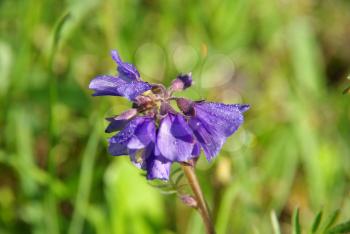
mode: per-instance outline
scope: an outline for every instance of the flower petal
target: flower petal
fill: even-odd
[[[129,150],[130,157],[132,162],[135,166],[139,168],[147,171],[147,179],[150,180],[159,179],[164,180],[168,180],[169,178],[170,170],[171,166],[171,162],[163,157],[160,153],[158,149],[156,147],[154,143],[150,144],[145,148],[137,150]]]
[[[150,144],[150,143],[154,143],[156,139],[156,127],[153,119],[149,118],[145,118],[144,122],[138,126],[133,135],[128,142],[127,147],[130,149],[140,149],[144,148]]]
[[[203,149],[207,159],[209,161],[218,154],[222,147],[226,139],[226,137],[225,136],[214,131],[211,131],[212,128],[205,123],[200,121],[198,118],[194,117],[190,119],[189,124],[194,133],[195,136],[197,140]]]
[[[139,81],[126,81],[120,78],[111,76],[104,75],[97,77],[90,82],[89,88],[95,90],[94,96],[102,96],[106,95],[117,96],[123,96],[131,100],[133,100],[138,96],[146,91],[151,89],[151,85],[145,82]]]
[[[218,154],[222,147],[227,137],[233,134],[239,127],[243,122],[243,117],[242,113],[250,107],[247,105],[241,105],[237,104],[229,105],[220,103],[204,102],[197,102],[193,107],[195,111],[195,116],[190,119],[189,124],[195,135],[197,140],[200,144],[203,149],[207,159],[209,161]]]
[[[129,99],[130,100],[135,100],[136,97],[147,91],[151,89],[152,87],[151,85],[145,82],[139,81],[133,81],[131,82],[126,84],[119,87],[118,88],[119,92],[124,94],[121,96],[123,96]]]
[[[117,156],[126,155],[128,154],[128,150],[125,145],[120,144],[116,143],[109,143],[108,152],[113,156]]]
[[[109,153],[114,156],[124,155],[128,154],[129,144],[134,147],[137,147],[134,149],[140,149],[142,144],[144,148],[149,142],[154,141],[155,137],[155,132],[153,135],[149,135],[147,140],[145,135],[143,135],[143,128],[145,125],[148,131],[148,124],[151,124],[152,120],[148,117],[136,117],[127,124],[125,128],[113,137],[109,139]]]
[[[111,122],[110,123],[105,130],[106,133],[109,133],[123,129],[130,120],[132,118],[137,114],[137,110],[135,109],[130,109],[126,111],[117,116],[108,118],[106,119]]]
[[[129,155],[132,163],[137,167],[141,169],[146,170],[147,166],[147,159],[150,158],[153,153],[155,144],[153,143],[148,144],[145,148],[139,149],[129,149]]]
[[[159,130],[157,138],[157,146],[161,154],[167,159],[171,161],[177,161],[181,162],[189,160],[191,158],[194,145],[193,133],[186,122],[183,116],[179,114],[174,114],[168,113],[163,119],[160,124]]]
[[[193,155],[191,156],[198,157],[199,156],[201,151],[200,144],[196,143],[194,146],[191,154]]]
[[[160,155],[160,153],[157,147],[156,148],[155,146],[153,155],[147,159],[147,179],[150,180],[156,179],[167,180],[169,179],[169,177],[171,166],[171,162]]]
[[[127,81],[138,80],[140,79],[140,75],[135,66],[129,63],[123,62],[120,57],[117,51],[115,50],[114,50],[110,52],[113,59],[117,64],[118,65],[117,69],[119,73],[119,77]]]
[[[99,76],[90,81],[89,88],[95,91],[96,92],[92,95],[95,96],[101,96],[105,95],[118,96],[124,96],[119,92],[118,87],[125,84],[125,81],[122,80],[116,77],[104,75],[103,76]]]
[[[243,122],[243,117],[242,112],[246,111],[249,107],[248,105],[232,104],[233,105],[219,103],[207,102],[201,102],[194,105],[196,118],[197,117],[201,122],[205,122],[210,128],[215,130],[219,135],[221,134],[227,137],[233,134],[239,127]]]

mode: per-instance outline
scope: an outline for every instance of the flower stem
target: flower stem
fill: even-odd
[[[188,164],[181,164],[182,168],[187,179],[198,204],[197,207],[200,214],[205,225],[206,231],[207,234],[215,234],[215,230],[212,222],[206,202],[205,202],[203,194],[196,175],[193,166]]]

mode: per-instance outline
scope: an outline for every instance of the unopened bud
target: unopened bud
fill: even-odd
[[[191,86],[192,84],[192,75],[191,73],[187,73],[189,74],[180,75],[174,80],[173,81],[171,86],[171,90],[176,92],[177,91],[182,91]]]
[[[193,107],[194,103],[193,101],[183,98],[177,98],[176,101],[178,107],[184,114],[192,116],[195,114],[195,111]]]
[[[180,198],[185,205],[190,207],[197,208],[197,202],[195,198],[190,195],[181,195]]]

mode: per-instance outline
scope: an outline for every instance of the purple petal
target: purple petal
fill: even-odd
[[[147,178],[148,180],[159,179],[164,180],[168,180],[170,172],[171,162],[160,155],[160,154],[159,150],[155,148],[155,144],[150,144],[145,148],[137,150],[131,150],[129,151],[131,160],[134,165],[139,168],[147,171]]]
[[[242,113],[246,111],[250,108],[250,105],[244,104],[234,104],[238,106],[238,108]]]
[[[118,131],[125,127],[126,125],[130,120],[132,118],[137,114],[137,110],[135,109],[130,109],[126,111],[119,115],[114,117],[108,118],[106,119],[111,122],[110,123],[104,132],[109,133],[116,131]]]
[[[179,114],[175,115],[170,113],[161,121],[157,138],[157,146],[161,154],[167,159],[171,161],[177,161],[181,162],[189,160],[191,158],[194,145],[193,133],[186,122],[183,116]]]
[[[119,73],[120,78],[121,78],[127,81],[138,80],[140,79],[140,75],[136,68],[131,64],[122,61],[117,51],[115,50],[114,50],[110,52],[113,59],[117,64],[118,65],[117,69]]]
[[[90,81],[89,88],[95,91],[94,96],[101,96],[105,95],[118,96],[124,96],[118,91],[118,87],[125,84],[125,81],[122,80],[116,77],[103,75],[105,76],[99,76]]]
[[[150,143],[150,144],[145,147],[146,148],[138,149],[129,149],[129,152],[130,158],[133,164],[138,168],[146,170],[147,168],[147,160],[152,157],[154,150],[155,143]]]
[[[135,100],[136,97],[147,91],[151,89],[151,85],[145,82],[139,81],[133,81],[131,82],[119,87],[118,89],[120,93],[124,93],[123,94],[122,96],[126,97],[131,100]]]
[[[191,154],[193,155],[191,156],[198,157],[199,156],[201,151],[200,144],[196,143],[194,146]]]
[[[233,134],[243,122],[243,117],[242,112],[247,110],[250,107],[247,105],[238,105],[240,104],[229,105],[218,103],[203,102],[199,102],[194,105],[195,112],[195,116],[190,119],[189,124],[194,133],[197,140],[200,144],[203,149],[207,159],[209,161],[218,154],[222,147],[227,137]]]
[[[114,156],[124,155],[128,153],[129,142],[132,147],[138,146],[137,149],[139,149],[143,143],[144,147],[150,142],[155,140],[155,132],[153,135],[145,136],[143,133],[144,129],[143,131],[144,125],[148,131],[149,129],[148,124],[152,124],[152,120],[147,117],[136,117],[127,124],[125,128],[113,137],[109,139],[109,153]]]
[[[109,143],[108,152],[113,156],[117,156],[126,155],[128,154],[128,150],[125,145],[124,145],[117,143]]]
[[[233,134],[239,127],[243,122],[243,117],[242,112],[247,110],[249,107],[248,105],[232,104],[233,105],[219,103],[207,102],[201,102],[194,105],[196,117],[202,122],[204,122],[220,135],[221,134],[227,137]]]
[[[156,139],[156,127],[153,119],[149,118],[145,118],[144,122],[138,126],[133,135],[128,142],[127,147],[130,149],[140,149],[144,148],[150,144],[150,143],[154,143]]]
[[[156,179],[167,180],[169,179],[169,177],[171,166],[171,162],[167,160],[163,159],[156,158],[149,163],[147,170],[147,179],[150,180]]]
[[[210,126],[206,125],[207,124],[200,121],[200,120],[194,117],[190,119],[189,124],[194,133],[195,136],[197,140],[203,149],[207,159],[209,161],[215,156],[218,154],[222,147],[226,139],[226,137],[217,133],[217,132],[211,130]]]
[[[147,161],[147,179],[150,180],[156,179],[167,180],[169,179],[169,177],[171,166],[172,163],[168,160],[163,157],[162,156],[159,151],[157,147],[154,148],[154,153]]]
[[[126,81],[120,78],[104,75],[106,76],[101,76],[97,77],[90,82],[89,88],[95,90],[94,96],[102,96],[106,95],[117,96],[123,96],[131,100],[133,100],[138,96],[146,91],[151,89],[151,85],[145,82],[139,81]]]

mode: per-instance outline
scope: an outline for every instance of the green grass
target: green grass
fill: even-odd
[[[242,102],[252,104],[243,127],[228,140],[219,156],[210,164],[201,158],[197,171],[214,218],[218,233],[292,233],[297,221],[298,230],[294,233],[320,233],[327,229],[329,233],[346,228],[348,224],[331,229],[327,225],[327,218],[337,209],[338,223],[350,219],[350,124],[350,96],[341,93],[349,84],[350,49],[349,45],[350,4],[346,1],[254,1],[248,0],[200,1],[143,1],[109,0],[67,1],[41,0],[25,1],[1,0],[0,8],[0,233],[102,233],[203,233],[203,228],[199,215],[182,204],[175,195],[164,195],[145,181],[140,171],[131,165],[127,157],[108,156],[104,117],[119,113],[130,106],[127,101],[117,97],[92,98],[88,85],[93,76],[115,73],[115,65],[109,56],[110,49],[118,49],[123,59],[136,64],[145,80],[169,84],[178,73],[193,71],[195,86],[183,94],[188,97],[230,103]],[[322,210],[322,218],[314,218]]]

